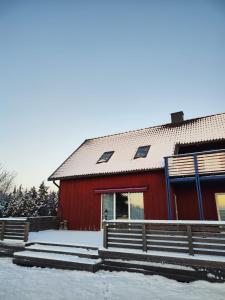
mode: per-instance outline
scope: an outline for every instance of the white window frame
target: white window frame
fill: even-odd
[[[113,194],[113,217],[112,221],[114,221],[119,220],[115,218],[116,216],[116,192],[112,193],[109,194]],[[102,224],[103,218],[103,197],[104,193],[102,193],[101,196],[101,214],[100,219]],[[131,212],[131,206],[129,196],[128,197],[128,219],[126,220],[133,220],[130,218]],[[143,192],[139,192],[143,194],[143,210],[144,208],[144,194]],[[127,192],[128,194],[133,192]]]

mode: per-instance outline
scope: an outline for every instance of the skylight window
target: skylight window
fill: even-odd
[[[108,162],[112,155],[113,155],[114,151],[107,151],[109,152],[104,152],[101,156],[97,162],[98,163]]]
[[[140,146],[137,151],[134,157],[134,159],[139,158],[145,158],[147,155],[149,151],[150,147],[149,145],[147,146]]]

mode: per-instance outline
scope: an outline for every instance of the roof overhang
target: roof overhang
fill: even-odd
[[[50,176],[48,179],[48,181],[61,180],[66,180],[77,179],[86,178],[103,177],[111,176],[126,175],[131,174],[144,173],[157,171],[164,170],[164,167],[160,167],[160,168],[149,169],[131,170],[118,172],[102,173],[87,174],[79,175],[68,176],[60,177],[54,177]]]

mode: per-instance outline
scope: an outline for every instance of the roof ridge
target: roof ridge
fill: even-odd
[[[157,128],[167,127],[171,125],[171,127],[180,127],[180,126],[190,122],[197,121],[197,120],[211,117],[219,115],[221,115],[225,114],[225,112],[221,113],[220,113],[198,117],[185,120],[181,123],[177,124],[167,123],[164,124],[151,126],[137,129],[125,131],[124,132],[120,132],[112,134],[105,135],[92,138],[89,138],[85,140],[87,141],[94,140],[108,137],[120,135],[129,133],[134,132],[136,132],[148,129]]]

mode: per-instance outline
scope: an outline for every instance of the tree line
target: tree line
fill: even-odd
[[[6,170],[0,165],[0,217],[21,217],[44,216],[49,216],[57,214],[58,199],[58,194],[53,191],[49,191],[49,187],[45,185],[44,180],[40,185],[37,190],[34,186],[29,189],[24,189],[21,184],[19,187],[13,186],[15,177],[15,173],[11,173]]]

